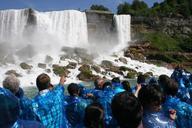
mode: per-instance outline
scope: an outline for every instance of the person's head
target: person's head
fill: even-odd
[[[12,74],[8,76],[3,80],[3,87],[9,90],[14,94],[16,94],[19,90],[20,81],[19,80],[15,75]]]
[[[117,121],[118,125],[122,128],[137,128],[140,124],[142,119],[143,111],[142,107],[140,103],[136,97],[131,93],[125,91],[120,93],[119,93],[115,95],[112,101],[111,107],[112,109],[112,113],[114,117]]]
[[[103,80],[105,79],[100,78],[98,80],[97,78],[94,82],[95,88],[101,90],[103,89],[103,85],[105,81]]]
[[[17,98],[8,90],[1,88],[0,89],[0,102],[1,100],[0,105],[0,126],[4,128],[5,127],[12,127],[12,126],[16,121],[18,119],[20,110],[19,106],[19,102]]]
[[[104,111],[102,105],[99,103],[93,103],[89,105],[88,105],[85,110],[84,123],[84,124],[86,127],[87,128],[103,128],[104,126]]]
[[[158,81],[159,84],[162,89],[164,90],[164,86],[166,86],[166,85],[170,79],[167,75],[160,75]]]
[[[156,84],[154,85],[158,85],[158,82],[156,78],[154,77],[150,77],[152,78],[149,78],[148,84],[151,85]]]
[[[147,85],[141,88],[140,92],[139,90],[138,98],[142,105],[144,109],[144,110],[148,110],[151,111],[156,112],[161,110],[161,105],[163,101],[163,93],[161,91],[160,86],[155,84],[156,85]]]
[[[70,96],[79,96],[80,90],[80,86],[79,88],[78,84],[74,83],[71,83],[69,84],[67,90],[68,88],[68,94],[69,92]]]
[[[143,74],[139,74],[137,78],[137,84],[145,84],[146,80],[145,82],[145,76]]]
[[[126,91],[131,92],[131,89],[129,81],[126,80],[121,83],[123,87]]]
[[[50,78],[47,74],[43,73],[39,75],[36,79],[36,84],[39,91],[46,90],[44,89],[49,89],[51,85],[50,82]]]
[[[176,96],[176,95],[178,91],[178,84],[173,80],[171,79],[168,81],[167,82],[164,86],[164,90],[163,90],[165,94],[165,95],[169,96],[168,95],[172,96]]]
[[[111,80],[112,82],[113,83],[120,83],[120,81],[119,77],[115,77]]]
[[[112,83],[110,81],[106,81],[103,85],[103,89],[106,88],[110,87],[111,88],[112,87]]]

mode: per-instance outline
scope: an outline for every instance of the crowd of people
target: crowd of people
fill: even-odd
[[[5,78],[3,82],[3,88],[0,88],[0,127],[3,128],[75,128],[192,128],[192,74],[180,67],[176,67],[170,78],[168,75],[161,75],[157,78],[153,77],[147,78],[144,75],[140,74],[137,79],[137,83],[135,86],[131,86],[128,80],[122,81],[117,77],[113,78],[112,80],[98,79],[94,82],[94,88],[86,88],[84,84],[70,83],[69,85],[65,85],[66,80],[64,76],[61,77],[58,85],[52,85],[50,77],[44,73],[40,74],[36,79],[36,83],[39,93],[32,99],[25,97],[23,89],[20,86],[20,81],[16,76],[10,75]],[[67,88],[68,94],[64,93],[65,88]]]

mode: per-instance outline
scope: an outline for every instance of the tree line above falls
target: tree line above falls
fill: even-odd
[[[174,17],[176,16],[187,17],[192,15],[192,0],[165,0],[162,2],[161,3],[155,2],[152,7],[149,8],[147,4],[143,1],[139,0],[133,0],[133,1],[131,4],[127,2],[122,3],[117,6],[117,14],[130,14],[133,16],[159,16]],[[90,8],[90,10],[98,10],[105,11],[109,11],[111,10],[102,5],[92,5]]]

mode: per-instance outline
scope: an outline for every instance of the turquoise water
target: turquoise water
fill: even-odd
[[[31,86],[29,87],[25,87],[23,88],[26,96],[30,98],[33,98],[36,94],[37,96],[38,91],[37,87]],[[86,87],[87,88],[93,88],[94,86],[94,82],[82,82],[82,85],[83,83]],[[129,80],[130,84],[132,87],[136,85],[136,80],[134,79],[129,79],[128,82]],[[67,84],[65,87],[65,94],[67,94]]]

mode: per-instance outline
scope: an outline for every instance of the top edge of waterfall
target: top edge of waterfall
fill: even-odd
[[[23,11],[27,9],[30,9],[28,8],[24,8],[22,9],[0,9],[0,11]]]
[[[112,12],[108,11],[93,10],[91,10],[87,9],[82,11],[74,9],[65,9],[61,10],[63,9],[59,10],[51,10],[41,11],[31,8],[24,8],[16,9],[12,8],[14,9],[0,9],[0,11],[22,11],[26,10],[31,9],[34,11],[39,12],[60,12],[67,11],[65,12],[70,11],[79,12],[94,13],[99,13],[113,15],[126,16],[130,16],[131,18],[131,15],[129,14],[116,14]]]
[[[22,9],[0,9],[0,11],[19,11],[31,9],[34,11],[41,12],[56,12],[69,11],[83,12],[84,12],[86,11],[81,11],[74,9],[69,9],[57,10],[53,10],[41,11],[31,8],[24,8]]]

